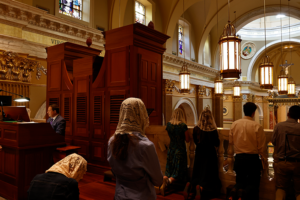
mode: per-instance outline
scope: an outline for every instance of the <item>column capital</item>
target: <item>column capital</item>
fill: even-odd
[[[175,80],[167,79],[165,79],[165,93],[168,94],[173,94],[173,92],[175,88]]]

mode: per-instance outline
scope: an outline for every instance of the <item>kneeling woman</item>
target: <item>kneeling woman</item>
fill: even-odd
[[[196,151],[192,179],[192,187],[196,187],[197,194],[195,199],[200,200],[200,198],[202,191],[207,191],[207,194],[219,195],[221,187],[221,183],[219,178],[217,153],[215,147],[219,147],[220,141],[218,135],[217,127],[214,119],[210,110],[205,108],[200,115],[199,120],[197,125],[193,131],[193,138],[196,145]],[[187,183],[186,187],[183,194],[185,199],[189,199],[188,198],[187,190],[188,192],[189,183]]]
[[[142,100],[135,98],[128,98],[122,102],[120,110],[119,121],[117,128],[113,136],[110,138],[108,146],[108,160],[116,179],[115,200],[156,200],[156,195],[154,186],[161,186],[163,179],[161,170],[154,144],[145,136],[145,129],[149,124],[149,119],[146,108]]]
[[[78,183],[80,179],[82,179],[87,170],[87,161],[81,156],[74,153],[68,156],[56,163],[49,169],[43,174],[37,174],[31,182],[30,187],[28,191],[28,200],[53,200],[51,199],[60,200],[79,200],[79,192]]]
[[[164,190],[167,185],[171,184],[175,181],[184,181],[187,175],[187,157],[186,146],[185,141],[189,143],[189,136],[187,131],[188,129],[186,123],[184,112],[181,108],[176,108],[173,113],[171,119],[167,124],[166,129],[170,138],[170,143],[168,151],[167,158],[166,170],[164,178],[164,182],[161,188],[161,192],[164,196]]]

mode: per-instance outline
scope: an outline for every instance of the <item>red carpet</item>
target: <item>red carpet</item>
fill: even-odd
[[[115,184],[113,183],[107,182],[103,182],[103,176],[101,175],[94,174],[90,173],[86,173],[83,178],[79,183],[80,196],[80,200],[113,200],[114,195],[115,191]],[[157,196],[157,200],[183,200],[183,196],[181,194],[181,190],[180,192],[174,193],[171,194],[164,197],[160,195]],[[225,198],[220,199],[219,198],[215,199],[212,200],[224,200]]]

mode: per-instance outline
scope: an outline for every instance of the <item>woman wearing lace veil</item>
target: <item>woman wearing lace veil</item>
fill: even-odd
[[[210,110],[207,108],[201,112],[197,126],[193,130],[193,138],[196,145],[194,166],[193,171],[192,179],[191,183],[192,187],[196,187],[196,191],[197,193],[195,199],[200,200],[202,192],[205,196],[205,192],[208,195],[212,194],[216,195],[219,194],[221,187],[221,183],[218,174],[218,160],[217,156],[216,147],[219,147],[220,141],[218,135],[217,127],[214,119]],[[184,199],[188,199],[188,195],[189,183],[187,183],[186,187],[183,193]]]
[[[164,190],[166,186],[176,181],[184,181],[186,177],[187,173],[187,157],[186,146],[185,141],[189,143],[189,136],[187,131],[188,129],[186,124],[185,115],[183,110],[177,107],[172,114],[171,119],[167,124],[166,129],[170,138],[170,143],[168,151],[167,158],[166,170],[164,178],[164,182],[161,188],[162,195],[164,195]]]
[[[156,195],[154,186],[161,186],[163,179],[159,161],[156,152],[154,144],[146,137],[145,132],[146,127],[149,126],[149,119],[146,108],[142,100],[135,98],[128,98],[122,102],[120,110],[119,119],[116,131],[109,141],[108,146],[108,161],[116,178],[115,200],[156,200]]]
[[[28,199],[31,200],[42,200],[40,199],[47,200],[53,199],[60,200],[79,200],[79,192],[78,183],[80,179],[82,179],[87,170],[87,161],[81,156],[74,153],[68,156],[56,163],[49,169],[44,174],[40,174],[36,175],[32,181],[28,190]]]

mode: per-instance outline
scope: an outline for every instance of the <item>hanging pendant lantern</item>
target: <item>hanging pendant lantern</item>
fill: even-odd
[[[223,30],[223,33],[219,41],[220,49],[220,68],[223,79],[232,80],[238,79],[240,78],[241,70],[241,41],[242,41],[240,37],[236,35],[236,31],[235,27],[230,21],[230,1],[228,0],[228,22],[225,26]]]
[[[278,77],[278,93],[281,95],[287,94],[288,92],[288,86],[287,88],[288,82],[288,77],[285,72],[283,68],[280,72],[280,75]]]
[[[215,90],[215,94],[216,96],[220,96],[223,95],[223,79],[222,81],[220,77],[219,79],[215,80],[215,84],[214,82],[215,88],[214,86]]]
[[[273,70],[274,66],[272,62],[270,62],[269,56],[265,56],[263,63],[261,63],[259,67],[260,77],[260,88],[263,89],[273,89]]]
[[[235,81],[235,84],[233,88],[233,96],[236,97],[240,97],[241,95],[241,86],[238,81]]]
[[[183,94],[188,94],[190,91],[190,72],[188,70],[186,63],[184,63],[181,70],[179,74],[180,78],[179,83],[180,81],[180,93]]]
[[[296,85],[294,80],[291,76],[288,80],[288,97],[295,97],[296,93]]]

